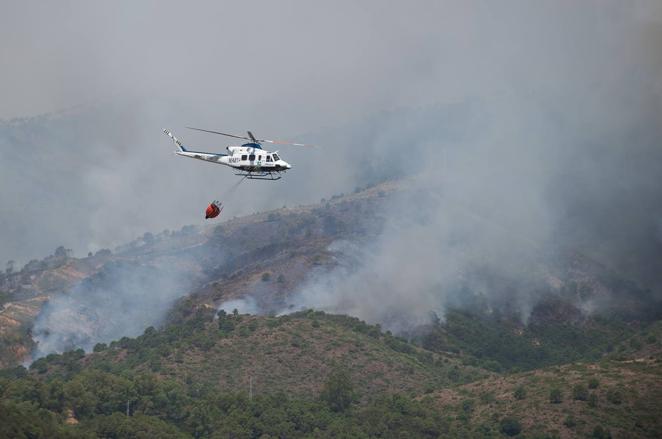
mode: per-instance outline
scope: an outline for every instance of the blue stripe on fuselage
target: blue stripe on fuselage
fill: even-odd
[[[241,145],[243,147],[250,147],[256,149],[262,149],[261,145],[257,143],[246,143]]]

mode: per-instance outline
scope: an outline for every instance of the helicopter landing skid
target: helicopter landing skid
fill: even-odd
[[[282,177],[279,175],[274,175],[274,173],[268,172],[257,173],[249,172],[243,173],[235,173],[235,175],[243,177],[247,179],[260,180],[264,180],[273,181],[280,180]]]

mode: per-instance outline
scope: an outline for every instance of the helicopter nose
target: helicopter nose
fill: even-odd
[[[291,169],[292,167],[289,163],[285,162],[284,161],[284,165],[286,169]]]

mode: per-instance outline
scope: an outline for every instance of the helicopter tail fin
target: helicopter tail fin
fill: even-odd
[[[171,132],[166,129],[164,129],[163,132],[170,137],[177,146],[180,152],[187,152],[187,150],[183,145]]]

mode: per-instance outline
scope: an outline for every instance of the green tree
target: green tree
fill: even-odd
[[[142,238],[143,240],[143,241],[146,245],[150,245],[154,243],[155,241],[154,235],[152,233],[148,232],[145,232]]]
[[[607,400],[613,404],[617,405],[621,404],[623,399],[620,390],[611,389],[607,391],[606,396]]]
[[[500,431],[508,436],[515,436],[521,432],[521,425],[519,421],[513,417],[504,417],[500,422]]]
[[[576,400],[584,401],[588,400],[589,394],[588,390],[586,386],[582,384],[578,384],[573,387],[573,399]]]
[[[610,439],[613,437],[612,436],[609,430],[604,428],[603,427],[598,425],[594,429],[592,433],[592,437],[596,439]]]
[[[354,399],[354,392],[353,387],[349,373],[345,369],[335,368],[329,375],[321,393],[321,399],[326,402],[330,409],[336,412],[343,412],[349,408]]]
[[[139,414],[128,417],[120,413],[114,413],[109,416],[98,416],[90,423],[88,428],[90,428],[96,437],[136,439],[149,438],[180,439],[191,437],[183,433],[173,426],[158,418]]]
[[[218,324],[219,330],[224,333],[228,333],[232,332],[235,328],[234,317],[236,317],[236,313],[231,316],[226,313],[222,308],[218,313]]]
[[[43,409],[39,409],[36,405],[29,402],[24,402],[18,403],[0,400],[0,437],[5,438],[50,438],[65,437],[58,430],[55,414]]]
[[[54,256],[60,258],[65,258],[70,257],[71,253],[72,255],[72,251],[71,249],[67,249],[63,246],[60,246],[56,248],[54,252]]]
[[[555,387],[550,390],[549,397],[549,401],[554,404],[558,404],[562,402],[563,397],[562,392],[559,387]]]
[[[516,399],[518,400],[522,400],[526,398],[526,390],[524,386],[523,385],[519,385],[515,390],[513,394]]]
[[[469,416],[473,413],[475,405],[473,400],[469,399],[465,400],[463,400],[461,404],[462,411]]]
[[[563,422],[564,426],[571,429],[575,427],[577,423],[576,422],[575,418],[571,415],[567,415]]]

